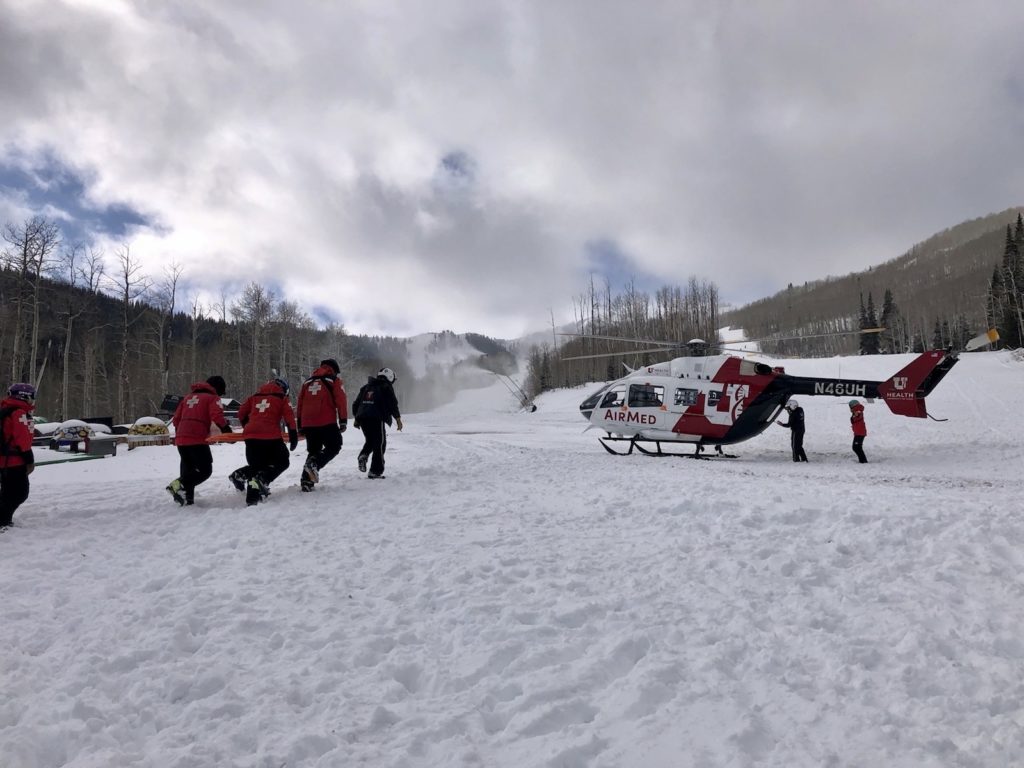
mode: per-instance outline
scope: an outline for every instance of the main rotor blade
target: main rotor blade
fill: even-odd
[[[566,357],[560,358],[563,361],[601,358],[606,357],[627,356],[633,356],[664,352],[677,352],[679,347],[670,347],[666,348],[661,348],[638,350],[633,350],[613,352],[579,356]]]
[[[873,328],[851,331],[801,335],[765,337],[756,339],[747,339],[740,342],[729,342],[733,344],[738,343],[750,343],[780,341],[796,341],[806,339],[867,334],[872,333],[880,333],[888,329],[882,327]]]
[[[661,346],[666,346],[678,349],[679,348],[685,346],[685,343],[679,342],[649,339],[640,339],[617,336],[592,334],[558,333],[558,335],[588,339],[594,339],[616,341],[631,343],[649,344]]]

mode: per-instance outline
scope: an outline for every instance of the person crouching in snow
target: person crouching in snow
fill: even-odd
[[[213,375],[205,381],[193,384],[189,394],[179,402],[171,421],[175,429],[175,443],[180,456],[179,476],[168,485],[166,489],[178,505],[193,505],[195,489],[212,475],[213,463],[211,449],[207,441],[212,425],[216,425],[222,433],[230,433],[232,429],[225,418],[220,399],[226,392],[226,382],[220,375]]]
[[[347,397],[339,374],[340,368],[335,359],[326,359],[301,386],[298,398],[296,411],[299,433],[306,437],[307,456],[300,483],[302,492],[312,491],[319,480],[320,470],[339,454],[343,443],[342,434],[347,429],[348,406]]]
[[[361,472],[367,471],[367,459],[371,459],[367,478],[376,479],[384,477],[384,455],[387,444],[385,425],[391,425],[394,418],[398,431],[402,431],[403,425],[396,396],[393,387],[397,377],[392,369],[386,367],[381,369],[375,377],[371,376],[359,391],[353,405],[354,425],[363,431],[365,442],[358,456],[358,467]]]
[[[12,525],[14,512],[28,498],[30,489],[29,476],[34,469],[34,454],[32,449],[33,431],[31,412],[34,408],[36,393],[34,386],[26,383],[16,383],[9,388],[8,395],[0,404],[0,530]]]
[[[297,426],[293,410],[287,395],[289,387],[286,381],[279,378],[268,382],[242,404],[238,412],[238,417],[243,426],[243,431],[247,465],[232,472],[229,478],[238,490],[246,492],[246,503],[251,506],[268,496],[270,484],[287,469],[290,463],[289,454],[282,439],[281,422],[286,424],[290,448],[294,452],[298,442]]]
[[[791,430],[791,445],[793,462],[808,462],[803,446],[803,442],[805,431],[805,419],[804,410],[798,404],[797,400],[790,400],[785,407],[789,419],[788,423],[777,422],[781,426]]]
[[[852,445],[853,451],[857,456],[860,463],[868,463],[863,448],[863,443],[867,434],[866,423],[864,419],[864,405],[857,400],[850,400],[849,404],[851,412],[850,422],[854,437]]]

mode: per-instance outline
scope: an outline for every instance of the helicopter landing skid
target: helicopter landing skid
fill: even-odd
[[[662,450],[662,441],[641,439],[636,437],[610,437],[598,437],[601,444],[611,455],[624,456],[632,454],[634,449],[647,456],[658,457],[671,457],[710,460],[739,458],[735,455],[723,453],[720,448],[716,446],[716,452],[704,455],[702,446],[696,446],[696,451],[692,453],[669,452]],[[629,448],[624,452],[615,450],[607,443],[612,442],[623,442],[629,444]],[[641,443],[653,443],[657,449],[653,450],[644,447]]]

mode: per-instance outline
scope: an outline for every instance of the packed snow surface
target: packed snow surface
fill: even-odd
[[[854,460],[845,398],[806,398],[808,465],[790,462],[787,430],[776,427],[734,449],[739,459],[711,461],[607,455],[576,410],[593,386],[545,394],[536,413],[520,413],[503,385],[461,393],[455,402],[432,413],[408,415],[404,433],[389,433],[387,480],[371,481],[356,471],[357,433],[347,431],[345,448],[312,495],[298,492],[303,445],[266,503],[248,509],[225,476],[242,462],[242,445],[215,446],[215,473],[192,508],[177,508],[163,488],[178,472],[174,447],[146,447],[99,460],[39,467],[32,477],[32,495],[0,538],[0,765],[4,768],[432,766],[615,768],[860,766],[1024,766],[1024,525],[1021,500],[1024,364],[1008,353],[967,354],[927,402],[941,422],[894,417],[881,402],[866,406],[868,465]],[[782,363],[793,373],[885,378],[911,359],[899,356]]]

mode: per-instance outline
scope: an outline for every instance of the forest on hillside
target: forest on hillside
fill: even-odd
[[[451,396],[460,370],[430,370],[429,380],[416,379],[407,361],[408,339],[351,335],[340,324],[319,328],[300,307],[253,281],[236,296],[223,296],[213,307],[181,294],[183,267],[170,264],[161,275],[146,275],[128,245],[121,246],[109,261],[97,250],[63,241],[58,223],[40,216],[3,226],[2,267],[0,271],[0,356],[8,382],[32,382],[38,389],[37,412],[53,420],[110,416],[119,424],[159,412],[164,395],[186,393],[192,383],[216,373],[228,380],[228,396],[242,400],[275,374],[298,386],[325,357],[338,359],[347,389],[353,394],[369,375],[386,364],[398,373],[397,388],[407,411],[424,410]],[[474,364],[506,373],[515,365],[513,357],[499,341],[468,333],[467,341],[481,353]],[[450,332],[435,334],[434,345],[450,343]]]
[[[901,256],[861,272],[789,286],[777,294],[722,314],[723,324],[744,328],[749,338],[760,338],[854,332],[864,327],[883,325],[887,331],[877,340],[879,352],[905,352],[931,347],[962,348],[963,341],[994,326],[1000,331],[1003,345],[1021,346],[1021,331],[1015,312],[1021,303],[1020,251],[1024,250],[1024,228],[1021,223],[1021,209],[1014,208],[953,227],[909,249]],[[823,356],[874,351],[870,339],[865,349],[858,335],[824,336],[797,341],[764,342],[763,348],[769,353]]]

